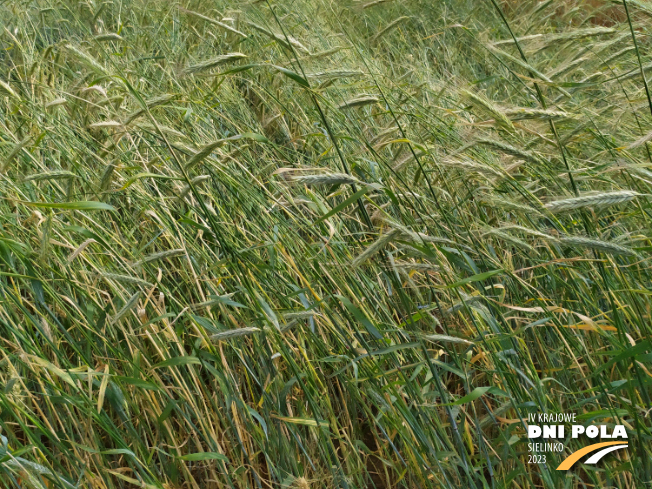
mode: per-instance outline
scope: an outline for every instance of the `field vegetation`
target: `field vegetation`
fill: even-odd
[[[470,488],[645,488],[652,482],[651,402],[652,98],[647,80],[652,70],[652,5],[645,0],[613,2],[569,0],[297,0],[271,1],[34,0],[0,2],[0,487],[11,488]],[[564,453],[548,454],[546,464],[528,464],[527,414],[574,412],[582,423],[625,424],[630,444],[596,466],[582,465],[566,473],[554,470],[567,455],[587,442],[568,439]]]

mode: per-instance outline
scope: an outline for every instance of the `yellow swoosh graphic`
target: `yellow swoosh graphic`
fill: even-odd
[[[556,470],[567,470],[571,468],[577,461],[585,455],[592,452],[604,447],[615,445],[621,445],[625,444],[621,441],[617,442],[606,442],[590,445],[579,450],[578,450],[570,455],[558,466]]]

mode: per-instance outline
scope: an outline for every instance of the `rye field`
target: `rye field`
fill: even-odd
[[[652,488],[652,93],[652,4],[646,0],[430,0],[180,0],[0,1],[0,487],[10,489],[146,489]],[[562,459],[589,441],[569,438],[562,453],[548,453],[546,462],[531,463],[527,437],[528,414],[575,413],[579,423],[626,426],[628,447],[595,464],[557,472]]]

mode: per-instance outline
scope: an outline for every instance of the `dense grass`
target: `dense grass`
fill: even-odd
[[[652,481],[650,299],[652,102],[643,76],[650,68],[652,9],[642,0],[617,3],[566,1],[384,1],[182,2],[38,0],[0,3],[0,287],[0,453],[0,487],[160,488],[503,487],[533,488],[644,487]],[[548,464],[528,465],[524,420],[530,412],[576,412],[583,421],[627,426],[630,445],[595,467],[584,465],[569,473],[554,470],[565,455],[587,443],[569,440],[565,454],[548,455]]]

